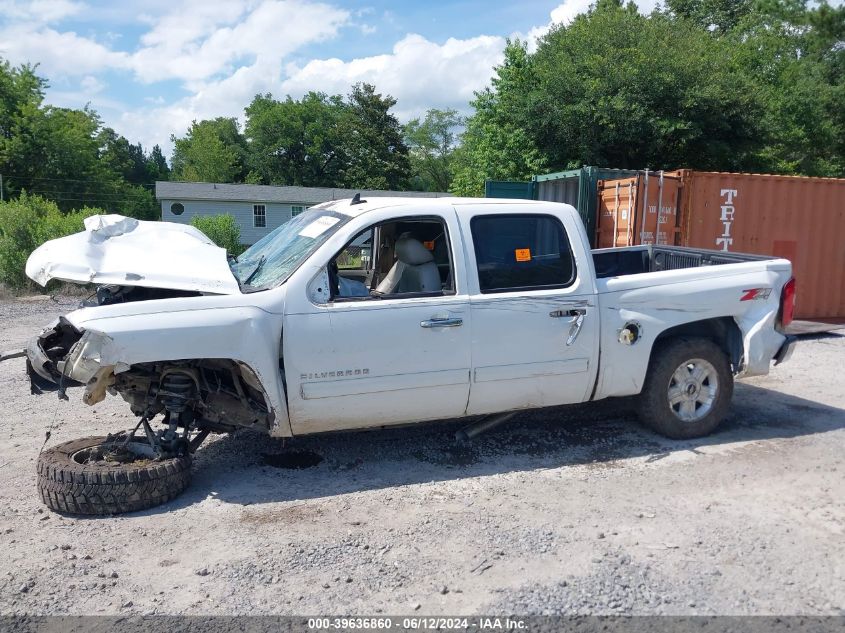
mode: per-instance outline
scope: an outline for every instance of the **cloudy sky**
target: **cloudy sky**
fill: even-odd
[[[243,109],[256,93],[271,92],[279,99],[287,94],[297,97],[309,90],[346,94],[352,82],[367,81],[398,98],[397,113],[404,121],[430,107],[454,107],[464,111],[473,92],[488,83],[492,66],[500,61],[506,36],[536,37],[555,22],[567,21],[590,5],[590,0],[545,1],[541,0],[370,1],[326,0],[109,0],[0,0],[0,56],[16,63],[39,63],[39,72],[49,80],[48,103],[77,108],[90,103],[110,127],[148,147],[160,143],[169,155],[171,133],[182,135],[193,119],[243,115]],[[654,7],[654,0],[637,0],[642,11]]]

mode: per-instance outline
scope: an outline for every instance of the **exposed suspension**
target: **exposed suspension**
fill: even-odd
[[[189,402],[197,396],[197,386],[196,379],[189,371],[177,370],[171,370],[164,374],[161,379],[158,395],[164,407],[173,417],[178,418],[187,409]]]

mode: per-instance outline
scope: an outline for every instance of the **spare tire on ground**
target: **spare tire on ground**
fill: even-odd
[[[150,445],[140,438],[135,438],[131,444],[124,447],[115,438],[90,437],[63,443],[42,452],[37,460],[38,489],[43,502],[52,510],[74,514],[93,515],[108,515],[143,510],[172,500],[186,488],[190,481],[191,455],[158,460],[153,457]]]

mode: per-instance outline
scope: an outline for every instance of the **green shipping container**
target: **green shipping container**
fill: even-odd
[[[533,199],[534,182],[530,181],[526,182],[516,181],[503,181],[485,180],[485,198],[492,198],[525,199]]]
[[[596,233],[597,185],[599,180],[606,180],[617,179],[634,176],[639,172],[632,170],[601,168],[589,165],[582,168],[536,176],[532,177],[533,191],[533,199],[565,203],[575,207],[578,211],[586,228],[591,245],[595,247]]]

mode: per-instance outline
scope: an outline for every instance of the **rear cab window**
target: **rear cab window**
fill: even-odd
[[[480,293],[496,293],[529,290],[564,288],[573,284],[576,278],[576,268],[567,234],[559,219],[550,215],[532,214],[496,215],[473,217],[470,223],[475,253]]]

